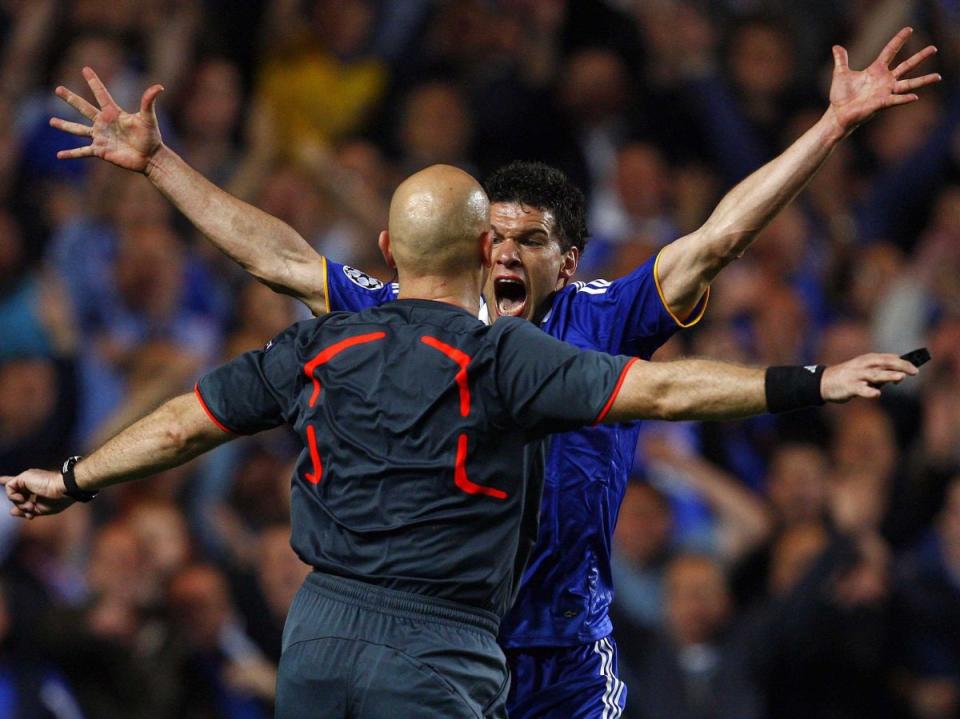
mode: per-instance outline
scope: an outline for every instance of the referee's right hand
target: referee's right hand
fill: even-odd
[[[14,477],[0,475],[0,484],[5,488],[7,496],[14,505],[9,513],[13,516],[28,519],[43,515],[56,514],[73,504],[74,500],[67,496],[62,475],[58,472],[35,469],[29,469]]]

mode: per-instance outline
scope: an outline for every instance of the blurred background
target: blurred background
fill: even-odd
[[[730,186],[782,150],[826,109],[833,43],[848,47],[853,68],[865,67],[900,26],[917,29],[902,57],[934,42],[941,53],[921,69],[945,77],[918,102],[886,113],[845,140],[807,189],[716,282],[705,320],[661,349],[659,359],[691,354],[762,365],[828,363],[870,350],[904,352],[926,344],[935,356],[919,379],[887,393],[883,400],[732,423],[647,424],[615,538],[616,629],[632,719],[944,719],[960,716],[960,6],[955,0],[636,0],[0,0],[0,475],[60,464],[67,455],[83,453],[169,397],[189,390],[202,370],[259,345],[306,311],[249,279],[193,231],[143,178],[96,161],[57,161],[55,151],[82,143],[47,126],[51,114],[76,119],[52,93],[58,83],[89,96],[79,68],[94,66],[121,106],[133,111],[148,84],[163,83],[159,118],[165,140],[206,177],[294,226],[318,251],[387,279],[375,242],[392,190],[400,178],[433,162],[453,163],[481,177],[512,159],[540,159],[564,169],[588,194],[592,237],[577,279],[620,277],[673,239],[697,228]],[[0,506],[0,717],[268,718],[285,609],[307,570],[287,546],[290,472],[299,447],[290,433],[278,431],[231,443],[182,468],[112,490],[55,518],[15,522]]]

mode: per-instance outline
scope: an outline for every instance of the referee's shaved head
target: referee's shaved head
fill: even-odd
[[[399,270],[414,275],[444,275],[477,270],[481,260],[480,237],[490,229],[490,208],[488,199],[481,185],[468,173],[449,165],[433,165],[407,178],[396,190],[391,201],[389,213],[389,231],[393,256]]]

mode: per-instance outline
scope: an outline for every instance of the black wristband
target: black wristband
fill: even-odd
[[[61,473],[65,487],[65,494],[69,497],[77,501],[86,503],[97,497],[98,491],[88,491],[80,489],[76,482],[74,475],[74,467],[81,458],[80,456],[71,456],[62,464]]]
[[[824,401],[821,394],[821,379],[826,366],[818,365],[805,367],[799,366],[777,366],[767,368],[765,376],[765,392],[768,411],[772,413],[779,413],[809,407],[823,405]]]

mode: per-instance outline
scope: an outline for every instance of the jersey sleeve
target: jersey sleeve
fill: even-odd
[[[393,284],[383,282],[355,268],[324,258],[324,266],[327,301],[327,311],[358,311],[383,304],[396,299],[396,292]]]
[[[607,337],[609,341],[602,349],[612,352],[639,356],[647,359],[679,329],[692,327],[699,322],[705,312],[709,296],[709,289],[688,318],[681,320],[670,311],[662,292],[657,274],[659,253],[627,275],[614,281],[597,280],[589,283],[577,283],[573,288],[576,294],[573,299],[575,312],[586,315],[585,319],[593,329],[593,333]]]
[[[617,395],[628,368],[636,358],[580,349],[550,336],[526,322],[500,319],[495,328],[504,322],[510,324],[503,331],[497,346],[496,371],[498,390],[506,412],[514,424],[524,430],[533,438],[556,432],[565,432],[602,421]]]
[[[237,434],[250,434],[276,427],[286,422],[293,423],[297,410],[296,400],[302,373],[297,357],[296,342],[302,323],[287,329],[268,344],[265,349],[248,352],[203,375],[194,387],[197,397],[207,414],[222,430]]]

